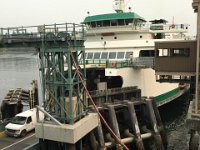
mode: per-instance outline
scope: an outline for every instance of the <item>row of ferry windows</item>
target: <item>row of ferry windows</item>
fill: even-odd
[[[128,59],[132,56],[130,55],[133,55],[133,52],[86,52],[85,55],[85,59]]]

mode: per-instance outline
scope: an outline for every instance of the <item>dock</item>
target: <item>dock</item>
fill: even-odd
[[[23,138],[17,138],[9,137],[5,135],[2,132],[0,135],[0,149],[3,150],[13,150],[13,149],[17,150],[21,150],[31,145],[33,145],[33,144],[38,142],[38,140],[35,136],[35,132],[34,131],[32,132],[27,134],[27,136]]]

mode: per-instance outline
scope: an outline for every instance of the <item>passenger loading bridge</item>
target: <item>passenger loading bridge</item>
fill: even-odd
[[[188,82],[194,82],[191,77],[195,76],[196,68],[196,54],[197,42],[195,41],[187,41],[183,41],[156,42],[155,45],[155,54],[156,52],[155,62],[154,66],[156,75],[156,80],[160,82]]]
[[[160,42],[162,43],[157,42],[155,45],[156,51],[155,49],[155,53],[160,52],[161,50],[162,54],[161,56],[157,55],[155,55],[155,69],[156,73],[157,81],[162,82],[179,82],[183,84],[180,86],[185,85],[182,83],[188,82],[192,82],[191,87],[196,89],[195,90],[195,96],[191,102],[189,108],[186,121],[186,124],[189,131],[190,136],[189,149],[194,150],[198,150],[199,148],[199,141],[200,137],[199,133],[200,129],[199,125],[200,123],[200,84],[199,80],[200,60],[199,62],[200,56],[199,54],[200,50],[200,10],[199,12],[200,6],[200,0],[193,0],[193,1],[192,5],[194,10],[197,14],[197,40],[195,41],[191,41],[169,42]]]
[[[42,47],[42,42],[46,42],[44,43],[49,47],[57,47],[55,46],[63,47],[61,46],[65,47],[69,44],[69,40],[74,42],[71,42],[72,46],[77,42],[84,40],[84,26],[79,24],[65,23],[63,24],[54,24],[48,25],[34,26],[18,27],[4,28],[0,28],[0,47],[35,47],[37,48]]]

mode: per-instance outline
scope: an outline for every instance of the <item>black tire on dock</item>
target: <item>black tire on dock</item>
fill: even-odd
[[[191,131],[191,134],[189,144],[189,150],[198,150],[199,146],[199,137],[200,139],[198,132],[196,131]]]

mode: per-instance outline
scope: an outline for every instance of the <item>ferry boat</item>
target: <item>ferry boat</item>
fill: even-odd
[[[189,86],[179,87],[178,83],[162,83],[156,82],[155,71],[153,67],[155,51],[154,48],[156,41],[187,40],[186,34],[189,26],[188,24],[169,24],[166,20],[162,19],[147,21],[136,13],[131,11],[125,12],[125,4],[124,0],[115,0],[114,3],[115,13],[111,13],[88,16],[85,18],[83,22],[86,26],[87,30],[86,34],[85,51],[86,52],[84,56],[86,61],[87,75],[89,79],[87,83],[89,90],[100,90],[123,87],[136,86],[142,90],[142,96],[149,97],[154,97],[159,107],[177,98],[183,94],[189,89]],[[161,52],[157,55],[164,55],[166,54]]]

